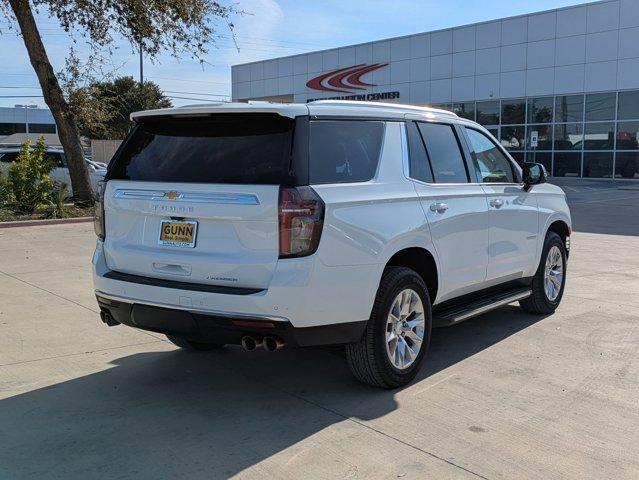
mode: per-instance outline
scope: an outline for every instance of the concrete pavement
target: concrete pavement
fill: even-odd
[[[339,349],[304,349],[246,353],[234,346],[218,352],[191,354],[177,350],[161,336],[124,327],[107,328],[100,322],[92,292],[89,267],[94,239],[91,224],[0,229],[0,479],[215,478],[489,478],[545,479],[550,478],[636,479],[639,472],[639,236],[590,233],[576,223],[565,298],[554,316],[531,316],[512,305],[434,334],[428,359],[414,384],[398,391],[379,391],[354,382]]]

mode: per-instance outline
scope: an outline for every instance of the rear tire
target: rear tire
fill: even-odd
[[[369,321],[362,338],[358,343],[345,345],[346,356],[351,371],[359,381],[372,386],[390,389],[399,387],[408,383],[415,377],[427,353],[430,340],[432,324],[431,304],[427,288],[422,278],[414,271],[405,267],[388,267],[383,274]],[[399,369],[396,363],[406,365]],[[396,317],[398,322],[393,323]]]
[[[174,336],[166,335],[168,340],[175,345],[185,350],[194,351],[208,351],[223,348],[224,344],[209,343],[203,342],[197,342]]]
[[[520,305],[526,312],[537,314],[549,314],[554,312],[559,305],[563,295],[566,279],[566,253],[565,246],[560,236],[554,232],[548,232],[546,236],[539,266],[533,278],[532,285],[532,292],[530,296],[520,301]],[[552,266],[558,263],[557,252],[560,256],[561,265],[561,278],[557,287],[557,274],[554,275],[555,280],[554,287],[550,287],[550,293],[547,287],[547,277],[546,273],[547,261]],[[549,253],[554,252],[553,258],[549,259]],[[556,268],[551,270],[557,272]]]

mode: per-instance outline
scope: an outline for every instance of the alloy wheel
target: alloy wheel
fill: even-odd
[[[420,297],[413,289],[406,288],[398,294],[391,305],[386,324],[386,349],[388,357],[394,367],[400,370],[408,368],[416,359],[419,354],[424,339],[425,323],[424,307]]]
[[[560,250],[557,245],[553,245],[548,252],[545,264],[544,284],[544,288],[546,296],[549,301],[554,302],[559,295],[563,283],[564,273],[564,269],[563,258]]]

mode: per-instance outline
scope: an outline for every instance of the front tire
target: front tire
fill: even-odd
[[[422,278],[414,271],[405,267],[390,267],[385,270],[377,293],[372,312],[362,339],[358,343],[346,345],[346,356],[351,371],[359,381],[372,386],[384,388],[394,388],[407,384],[415,377],[426,355],[430,340],[432,324],[431,304],[427,288]]]
[[[185,350],[194,351],[208,351],[218,349],[224,347],[224,344],[197,342],[174,336],[166,335],[168,340],[175,345]]]
[[[566,254],[565,245],[560,236],[554,232],[548,232],[545,240],[539,267],[533,278],[532,285],[532,292],[529,297],[520,301],[520,306],[529,313],[540,314],[549,314],[554,312],[559,305],[563,295],[566,278]]]

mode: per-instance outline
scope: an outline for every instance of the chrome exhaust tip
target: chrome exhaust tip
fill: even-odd
[[[285,346],[285,343],[277,338],[276,337],[266,336],[263,340],[263,346],[267,351],[272,352],[273,352],[282,348]]]
[[[100,312],[100,316],[103,323],[104,323],[108,326],[116,326],[120,324],[121,323],[114,319],[110,312],[104,310]]]
[[[250,336],[243,336],[241,339],[241,345],[245,351],[251,351],[255,350],[258,346],[260,346],[254,337]]]

